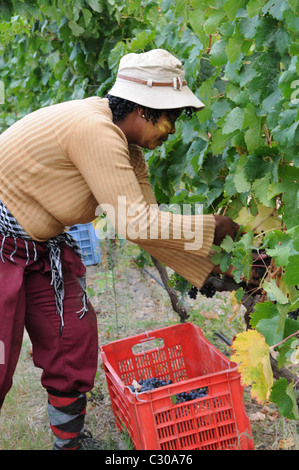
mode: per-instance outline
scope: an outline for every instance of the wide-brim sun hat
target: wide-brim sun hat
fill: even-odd
[[[167,51],[162,49],[155,49],[148,52],[140,53],[129,53],[121,58],[115,83],[109,93],[111,95],[131,101],[145,107],[156,109],[171,109],[191,107],[197,110],[203,109],[205,106],[195,95],[187,85],[184,68],[180,60],[179,60]]]

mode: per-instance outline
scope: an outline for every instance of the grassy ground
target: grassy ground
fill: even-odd
[[[104,250],[101,265],[89,267],[87,271],[87,282],[91,301],[97,313],[100,344],[106,344],[116,339],[128,337],[144,331],[151,330],[179,322],[179,316],[172,310],[167,293],[153,278],[139,270],[133,260],[137,253],[133,245],[127,244],[115,250]],[[33,366],[30,340],[25,332],[23,345],[12,388],[6,399],[0,417],[0,450],[47,450],[52,448],[52,437],[49,427],[46,409],[47,396],[40,384],[41,371]],[[282,418],[273,405],[262,407],[251,399],[249,389],[245,389],[244,396],[246,411],[250,419],[256,450],[299,450],[299,445],[295,423]],[[229,348],[216,334],[220,333],[231,340],[236,333],[244,328],[242,310],[233,319],[231,303],[229,295],[219,294],[211,300],[200,296],[196,301],[188,300],[190,309],[190,321],[200,326],[208,340],[225,354],[229,356]],[[115,424],[103,368],[100,362],[94,389],[88,395],[87,418],[87,427],[95,437],[105,440],[108,448],[120,447],[124,449],[130,449],[132,445],[129,438],[124,434],[120,434]],[[108,259],[112,252],[114,259],[114,270],[109,269]],[[154,268],[149,269],[156,278],[160,278]]]

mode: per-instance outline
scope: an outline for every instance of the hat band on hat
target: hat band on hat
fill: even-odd
[[[154,86],[165,87],[171,87],[175,90],[181,90],[183,86],[187,84],[186,80],[182,80],[180,77],[174,77],[172,81],[173,82],[158,82],[151,80],[153,79],[145,80],[144,80],[133,77],[125,76],[127,75],[118,74],[117,77],[118,78],[130,81],[137,83],[146,85],[150,87]]]
[[[183,83],[180,77],[174,77],[173,80],[173,87],[175,90],[179,90],[181,91],[183,84]]]

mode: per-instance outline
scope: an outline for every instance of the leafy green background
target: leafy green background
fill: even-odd
[[[258,304],[251,325],[265,335],[270,346],[299,330],[299,321],[288,318],[288,313],[299,307],[298,293],[299,275],[299,160],[298,151],[299,121],[299,0],[164,0],[160,1],[130,0],[126,2],[115,0],[23,0],[0,0],[0,77],[5,89],[5,101],[0,106],[0,132],[29,112],[54,103],[96,95],[104,96],[114,81],[120,58],[124,53],[145,51],[155,48],[165,48],[182,60],[191,89],[206,105],[205,109],[190,119],[183,118],[177,126],[177,132],[163,148],[146,154],[156,197],[160,203],[202,203],[205,213],[219,213],[228,215],[242,224],[248,232],[237,241],[225,240],[216,260],[225,268],[234,263],[236,281],[243,275],[250,279],[253,246],[264,247],[273,259],[275,270],[264,279],[265,302]],[[286,394],[273,391],[272,399],[278,401],[281,410],[287,409],[287,416],[297,419],[293,395],[288,393],[288,404],[292,397],[292,407],[280,405]],[[285,341],[280,365],[288,361]]]

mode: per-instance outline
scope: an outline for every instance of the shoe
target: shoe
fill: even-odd
[[[93,438],[90,432],[86,430],[84,434],[83,432],[82,435],[79,440],[80,448],[77,450],[105,450],[105,443],[102,441]]]
[[[105,443],[102,441],[93,438],[90,432],[89,431],[85,431],[81,433],[67,445],[63,447],[59,447],[55,443],[52,449],[53,450],[105,450]]]

